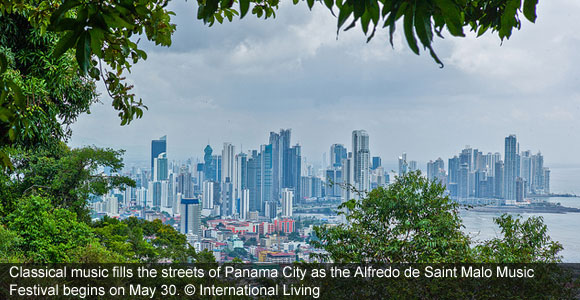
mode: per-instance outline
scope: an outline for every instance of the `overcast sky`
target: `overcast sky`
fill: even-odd
[[[524,20],[522,29],[502,44],[495,33],[477,39],[473,37],[436,39],[434,47],[446,66],[440,70],[427,53],[417,56],[411,53],[398,32],[394,49],[389,46],[387,31],[380,31],[368,45],[359,27],[343,33],[336,40],[336,19],[319,3],[311,13],[305,3],[295,6],[287,0],[282,2],[275,19],[265,20],[249,16],[243,20],[208,28],[195,19],[195,1],[173,1],[177,29],[170,49],[147,45],[149,59],[136,65],[130,78],[137,93],[149,108],[143,118],[123,127],[107,97],[103,96],[103,104],[93,106],[91,115],[83,115],[73,127],[72,146],[93,145],[127,149],[126,161],[149,161],[150,140],[168,135],[168,157],[176,159],[201,156],[208,141],[220,153],[224,141],[235,143],[238,150],[255,149],[268,142],[268,133],[283,128],[292,128],[292,143],[301,143],[304,155],[311,161],[320,161],[332,143],[344,143],[350,151],[352,129],[366,129],[370,136],[371,156],[380,155],[384,161],[394,161],[402,151],[408,152],[408,159],[423,162],[440,157],[447,159],[466,145],[488,152],[503,152],[504,137],[515,132],[522,149],[541,150],[547,164],[580,163],[580,24],[577,19],[580,11],[580,0],[540,1],[536,25]]]

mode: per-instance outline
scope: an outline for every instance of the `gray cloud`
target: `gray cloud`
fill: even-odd
[[[92,114],[81,117],[75,125],[71,145],[93,144],[127,149],[127,160],[147,160],[151,139],[167,134],[169,141],[169,155],[174,158],[200,157],[207,141],[220,150],[224,140],[242,146],[244,150],[253,149],[266,142],[269,131],[285,128],[293,128],[293,142],[300,142],[309,160],[319,160],[332,143],[343,143],[350,147],[350,132],[355,129],[365,129],[370,133],[372,154],[391,162],[404,150],[413,159],[420,161],[451,156],[467,143],[484,151],[503,152],[503,139],[507,134],[516,133],[523,149],[542,150],[547,163],[580,163],[580,93],[578,89],[579,40],[577,36],[580,26],[575,20],[580,4],[573,0],[557,0],[539,3],[537,25],[524,21],[523,28],[501,46],[497,35],[489,34],[483,37],[450,38],[435,41],[436,50],[447,66],[440,70],[426,52],[417,57],[409,51],[400,35],[396,36],[394,50],[388,43],[387,33],[382,31],[367,45],[359,28],[343,33],[336,39],[336,20],[320,4],[310,13],[304,4],[296,6],[283,2],[275,20],[257,20],[250,16],[243,20],[208,28],[195,19],[193,2],[180,3],[174,6],[178,28],[171,48],[157,48],[147,45],[150,59],[134,67],[130,79],[150,109],[143,118],[121,128],[116,114],[108,104],[94,106]]]

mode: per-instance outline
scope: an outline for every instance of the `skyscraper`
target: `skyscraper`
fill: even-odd
[[[527,194],[530,192],[530,187],[532,175],[532,166],[531,151],[527,150],[529,151],[522,151],[521,155],[520,156],[520,168],[521,166],[520,176],[524,180],[523,185],[524,183],[524,193]]]
[[[292,217],[293,205],[293,201],[294,195],[293,190],[288,188],[284,188],[282,191],[282,217]]]
[[[260,205],[263,207],[264,203],[272,201],[272,145],[262,145],[261,150],[259,155],[260,165],[260,170],[258,178],[259,198]]]
[[[158,181],[167,180],[168,178],[168,160],[165,152],[164,152],[157,155],[159,156],[154,159],[153,176],[153,181]]]
[[[189,198],[181,198],[181,223],[180,229],[181,233],[186,234],[194,234],[201,238],[201,210],[200,206],[199,199]]]
[[[249,210],[250,212],[249,203],[249,191],[248,189],[244,189],[240,191],[239,217],[240,219],[245,220],[249,218]]]
[[[235,148],[231,143],[224,143],[222,152],[221,175],[221,183],[228,182],[233,182],[234,170]]]
[[[381,157],[377,156],[373,156],[375,157],[372,157],[372,165],[371,169],[374,170],[382,166]]]
[[[330,166],[333,167],[341,167],[342,165],[343,160],[347,158],[347,151],[343,144],[332,144],[330,148]]]
[[[160,153],[166,153],[167,151],[167,140],[166,136],[162,136],[157,140],[152,140],[151,145],[151,178],[153,177],[154,171],[154,159],[158,157]]]
[[[370,189],[370,157],[369,140],[369,136],[365,130],[356,130],[352,132],[352,146],[353,152],[354,174],[354,181],[356,186],[359,191],[364,192],[368,192]]]
[[[539,194],[543,194],[545,180],[544,179],[544,161],[543,156],[540,151],[537,154],[532,156],[531,161],[532,167],[531,176],[532,174],[531,189],[532,193]]]
[[[507,200],[516,200],[516,188],[517,166],[517,156],[516,158],[517,150],[517,141],[516,136],[512,134],[505,138],[504,166],[504,198]]]
[[[471,190],[469,178],[470,173],[469,172],[469,167],[467,163],[463,163],[460,165],[459,172],[458,193],[458,198],[461,199],[465,199],[469,197],[470,195],[470,190]]]
[[[248,170],[247,163],[247,154],[243,153],[238,153],[235,157],[233,180],[234,192],[234,199],[238,200],[241,199],[242,194],[242,190],[246,189],[247,187]]]
[[[271,153],[272,177],[272,187],[271,191],[272,195],[272,199],[279,199],[282,177],[283,151],[281,148],[280,139],[280,135],[275,132],[270,132],[269,141],[269,145],[271,148],[272,155]]]
[[[404,151],[400,157],[399,155],[398,162],[399,169],[398,171],[398,175],[401,176],[406,173],[407,173],[408,169],[407,158],[407,156],[405,152]]]
[[[498,160],[495,164],[495,174],[494,178],[495,182],[494,187],[495,187],[495,191],[494,193],[496,198],[503,199],[504,197],[504,164],[502,160]]]
[[[213,150],[209,144],[205,147],[204,152],[204,176],[205,180],[209,180],[217,182],[218,180],[216,174],[217,161],[214,160],[214,156],[213,155],[212,156]]]
[[[354,198],[357,195],[353,195],[352,188],[355,184],[354,179],[354,161],[352,152],[349,152],[346,159],[343,160],[342,167],[342,172],[344,187],[342,190],[342,197],[343,201],[347,201]]]
[[[285,174],[283,188],[290,188],[294,190],[294,199],[295,203],[300,203],[302,199],[301,190],[301,173],[302,165],[301,146],[298,144],[288,149],[286,157],[286,166],[284,170]]]
[[[205,209],[213,210],[214,206],[214,184],[216,184],[212,181],[205,181],[203,182],[202,195],[202,208]]]
[[[260,193],[259,184],[260,170],[261,170],[259,154],[256,150],[252,150],[250,154],[247,162],[248,168],[247,187],[249,190],[249,207],[250,211],[261,211]]]

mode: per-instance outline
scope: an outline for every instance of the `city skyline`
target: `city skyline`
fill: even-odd
[[[269,142],[245,153],[236,151],[235,146],[226,141],[219,156],[209,144],[203,149],[204,155],[203,160],[170,161],[166,151],[168,140],[167,135],[151,141],[150,153],[154,169],[131,168],[123,173],[135,180],[136,186],[120,190],[112,190],[103,199],[96,198],[93,206],[97,214],[105,213],[115,215],[140,212],[141,217],[151,214],[164,213],[174,217],[185,213],[186,219],[182,219],[181,227],[186,228],[183,234],[199,230],[199,219],[203,216],[238,219],[242,221],[259,219],[270,221],[280,218],[291,218],[296,207],[316,205],[336,205],[353,198],[358,199],[366,193],[378,187],[387,187],[391,182],[391,173],[383,167],[381,156],[371,156],[369,145],[370,135],[362,129],[352,131],[351,151],[344,145],[335,143],[330,146],[330,164],[323,164],[322,170],[306,163],[301,154],[302,145],[292,143],[292,129],[280,129],[280,132],[270,131]],[[529,204],[537,201],[537,197],[551,197],[551,170],[544,162],[544,157],[539,151],[534,155],[530,150],[520,151],[520,145],[514,133],[506,137],[503,159],[501,153],[484,152],[468,146],[449,159],[447,167],[440,157],[427,163],[427,171],[423,176],[430,180],[436,180],[444,186],[449,197],[459,203],[510,206]],[[398,177],[418,169],[418,163],[402,152],[399,160]]]

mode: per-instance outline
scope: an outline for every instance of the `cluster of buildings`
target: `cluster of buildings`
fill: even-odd
[[[96,216],[106,214],[122,218],[132,216],[148,219],[161,219],[187,235],[189,242],[200,250],[206,249],[213,252],[218,261],[225,261],[233,250],[240,249],[254,260],[273,261],[303,259],[303,255],[313,251],[306,242],[313,228],[298,226],[296,210],[317,203],[337,203],[360,196],[376,187],[389,185],[390,177],[383,167],[381,158],[370,153],[368,132],[361,130],[353,131],[350,151],[342,144],[330,145],[329,160],[317,170],[307,163],[298,144],[291,145],[291,129],[283,129],[278,132],[270,132],[268,143],[247,152],[238,152],[233,144],[226,142],[218,153],[208,144],[203,150],[203,158],[196,161],[192,159],[182,162],[168,159],[166,135],[152,142],[149,168],[133,169],[127,174],[136,181],[136,187],[127,187],[124,191],[114,190],[92,202]],[[468,146],[449,160],[446,168],[443,159],[428,161],[425,176],[444,184],[451,198],[461,202],[471,199],[494,199],[508,205],[524,201],[527,196],[549,194],[550,170],[544,166],[542,153],[533,154],[529,151],[520,151],[515,134],[505,138],[504,157],[499,153],[484,153]],[[404,152],[398,159],[398,175],[418,169],[418,163],[408,159]],[[287,240],[292,233],[295,239]]]
[[[448,159],[448,168],[446,172],[444,162],[441,158],[428,162],[426,174],[429,179],[437,180],[446,185],[451,198],[461,201],[472,199],[491,199],[500,200],[501,204],[510,205],[523,202],[528,197],[550,194],[550,169],[544,166],[544,159],[541,153],[534,154],[529,150],[521,151],[515,135],[509,135],[505,140],[505,149],[503,159],[499,152],[485,154],[481,151],[467,146],[457,155]]]

